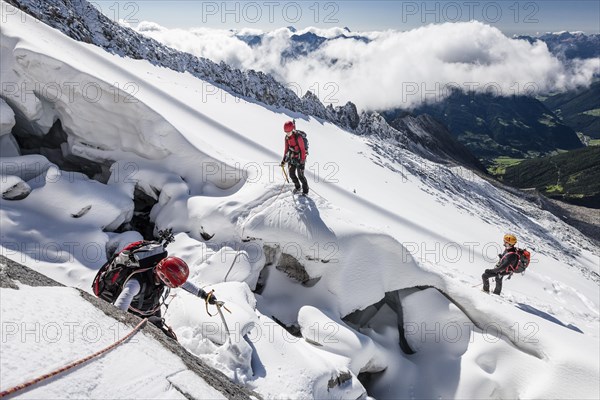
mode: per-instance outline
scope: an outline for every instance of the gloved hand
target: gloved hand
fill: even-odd
[[[202,288],[198,294],[198,296],[205,300],[208,298],[208,303],[213,305],[216,304],[217,300],[215,295],[213,294],[215,293],[208,293],[204,290]]]
[[[213,305],[217,303],[217,299],[215,295],[213,294],[209,296],[208,301],[209,304]]]
[[[280,165],[282,168],[285,164],[285,160],[283,160]]]
[[[150,316],[149,318],[148,316],[148,321],[156,325],[161,325],[163,324],[163,320],[161,317],[155,316]]]
[[[507,278],[507,280],[510,280],[513,274],[514,273],[510,273]]]
[[[498,254],[499,259],[502,259],[502,254]]]

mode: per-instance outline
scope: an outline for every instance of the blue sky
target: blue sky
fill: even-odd
[[[353,30],[382,30],[386,29],[407,30],[431,23],[454,22],[475,19],[497,27],[507,34],[525,33],[530,34],[567,30],[580,30],[590,33],[600,33],[600,0],[550,1],[478,1],[474,0],[456,1],[362,1],[355,0],[333,1],[277,1],[273,0],[257,1],[168,1],[164,0],[126,1],[91,1],[112,19],[123,19],[134,25],[143,20],[156,22],[168,28],[208,27],[226,29],[247,27],[267,30],[290,25],[300,28],[311,26],[323,27],[346,26]]]

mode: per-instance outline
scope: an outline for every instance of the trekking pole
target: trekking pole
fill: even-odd
[[[472,286],[474,288],[482,285],[483,283],[483,282],[476,285]]]

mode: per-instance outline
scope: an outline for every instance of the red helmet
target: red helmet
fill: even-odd
[[[289,133],[295,130],[295,123],[292,121],[287,121],[284,125],[284,131],[287,133]]]
[[[185,283],[189,275],[189,269],[187,264],[181,259],[177,257],[166,257],[157,264],[155,271],[159,279],[166,285],[171,288],[175,288],[180,286]]]

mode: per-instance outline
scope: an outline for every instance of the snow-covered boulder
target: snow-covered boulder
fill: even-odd
[[[5,100],[0,98],[0,137],[11,133],[12,129],[15,124],[15,117],[14,113],[12,109],[5,101]]]
[[[471,331],[473,324],[457,306],[451,303],[439,292],[435,289],[430,288],[406,296],[403,300],[403,306],[405,322],[405,336],[410,346],[416,353],[425,354],[445,354],[449,357],[460,358],[468,349]]]
[[[17,142],[12,133],[7,133],[9,134],[4,134],[0,136],[0,157],[16,157],[21,155],[19,146]]]
[[[109,258],[114,254],[118,253],[125,247],[129,244],[134,242],[143,240],[142,236],[139,232],[135,231],[128,231],[121,233],[116,233],[108,232],[109,239],[106,245],[106,250],[107,258]]]
[[[0,174],[5,175],[13,175],[18,177],[25,181],[29,181],[34,180],[33,184],[39,184],[44,182],[46,173],[51,167],[56,168],[47,158],[41,155],[24,155],[26,156],[10,157],[4,157],[0,158]]]
[[[302,335],[308,342],[315,345],[320,354],[328,356],[322,352],[335,354],[346,358],[348,362],[348,367],[354,375],[364,372],[380,372],[387,367],[384,355],[385,350],[378,345],[370,338],[352,329],[338,319],[331,318],[322,311],[312,306],[305,306],[300,309],[298,319]]]

